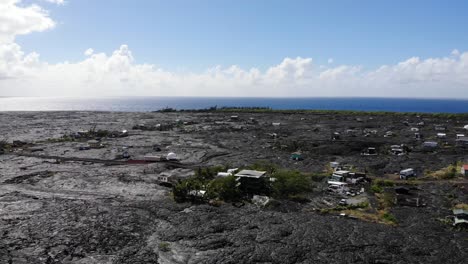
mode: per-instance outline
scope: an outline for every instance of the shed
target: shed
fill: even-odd
[[[463,176],[468,176],[468,164],[463,165],[461,167],[461,171],[460,171]]]
[[[291,159],[294,160],[298,161],[303,160],[303,157],[301,152],[295,152],[291,154]]]

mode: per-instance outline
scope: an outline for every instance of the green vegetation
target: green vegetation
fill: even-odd
[[[381,213],[382,220],[383,220],[389,223],[396,224],[397,222],[397,218],[396,220],[395,216],[390,213],[386,211],[385,211]]]
[[[212,112],[219,111],[217,112],[238,113],[277,113],[300,114],[305,114],[309,113],[314,114],[343,115],[357,115],[361,116],[365,115],[382,116],[391,116],[400,117],[409,116],[432,117],[448,119],[452,120],[457,119],[464,119],[468,118],[468,113],[429,113],[407,112],[374,111],[363,111],[341,110],[316,110],[296,109],[292,110],[284,109],[273,109],[269,107],[221,107],[213,106],[208,108],[200,109],[181,109],[179,110],[172,108],[167,107],[154,112]]]
[[[439,170],[434,172],[426,171],[426,175],[436,179],[445,180],[452,179],[456,177],[460,174],[460,171],[462,164],[461,162],[457,162]]]
[[[207,197],[211,199],[218,199],[229,202],[233,202],[237,201],[241,199],[242,195],[237,185],[237,182],[234,176],[230,176],[224,177],[217,178],[211,181],[207,186]]]
[[[359,210],[368,209],[370,206],[371,205],[367,202],[363,202],[356,204],[344,205],[340,205],[333,208],[325,208],[320,210],[321,213],[326,213],[343,211],[356,210],[361,209]]]
[[[395,182],[391,180],[381,179],[375,179],[373,182],[373,183],[370,188],[371,192],[374,193],[381,193],[383,192],[385,187],[391,187],[395,185]]]
[[[199,167],[195,172],[195,177],[205,181],[214,179],[218,173],[219,172],[226,172],[229,168],[229,166],[215,166],[213,167],[203,167],[205,168]]]
[[[167,242],[160,242],[158,245],[159,250],[163,252],[167,252],[170,251],[170,244]]]
[[[8,143],[6,139],[2,139],[1,141],[0,139],[0,150],[9,150],[11,148],[11,144]]]
[[[311,178],[304,175],[297,171],[280,170],[273,174],[275,180],[272,185],[273,196],[277,198],[286,198],[293,197],[298,198],[297,195],[309,192],[313,189]]]
[[[461,209],[468,210],[468,204],[464,203],[459,203],[461,204],[456,204],[454,207],[454,209]]]
[[[269,177],[265,178],[236,178],[235,176],[221,177],[216,177],[217,173],[227,171],[228,166],[219,166],[202,168],[196,169],[195,176],[178,182],[173,187],[173,196],[176,202],[204,202],[208,200],[218,200],[228,202],[235,202],[250,198],[254,195],[265,195],[280,199],[288,199],[293,201],[302,202],[308,201],[306,194],[312,191],[314,180],[323,179],[324,175],[320,174],[305,174],[298,171],[292,171],[279,169],[276,165],[265,162],[259,162],[247,167],[246,169],[265,171],[274,179],[271,182]],[[205,195],[194,195],[200,190],[206,191]]]

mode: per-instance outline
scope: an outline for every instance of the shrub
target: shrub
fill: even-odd
[[[224,172],[228,170],[228,167],[226,166],[215,166],[213,167],[207,167],[203,168],[199,167],[195,172],[195,177],[205,181],[208,180],[212,180],[217,176],[218,172]]]
[[[200,200],[200,198],[189,195],[190,192],[193,191],[200,190],[204,188],[205,184],[204,182],[197,178],[189,178],[180,181],[176,184],[173,187],[172,191],[174,198],[175,202],[185,202],[189,201],[194,202]]]
[[[397,218],[396,220],[395,216],[388,212],[384,212],[382,215],[382,219],[385,221],[395,224],[397,223]]]
[[[274,176],[275,180],[272,185],[273,189],[273,194],[277,197],[283,198],[292,196],[308,192],[312,190],[312,185],[311,178],[304,175],[297,171],[291,171],[283,170],[275,173]]]
[[[170,244],[167,242],[160,242],[158,246],[159,250],[165,252],[171,251],[170,250]]]
[[[241,200],[241,193],[238,188],[237,183],[234,176],[225,177],[217,178],[211,181],[207,186],[207,197],[213,199],[218,198],[224,201],[233,202]]]
[[[376,184],[372,184],[370,189],[372,193],[381,193],[383,192],[383,188],[380,186]]]

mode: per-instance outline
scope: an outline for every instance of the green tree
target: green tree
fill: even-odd
[[[189,178],[178,182],[178,183],[173,186],[173,192],[174,200],[177,202],[188,202],[186,201],[194,202],[199,200],[201,198],[190,195],[190,192],[204,189],[205,183],[201,180],[198,178]]]
[[[275,181],[273,183],[273,192],[274,196],[282,198],[291,197],[300,194],[308,192],[312,190],[312,182],[310,177],[304,175],[297,171],[291,171],[281,170],[274,174]]]
[[[233,201],[237,201],[241,199],[241,193],[238,187],[238,183],[233,175],[232,176],[224,177],[217,178],[213,180],[208,184],[207,189],[207,197],[212,198],[218,198],[224,201],[228,201],[229,202]]]

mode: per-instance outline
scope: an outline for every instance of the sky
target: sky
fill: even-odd
[[[131,0],[0,0],[0,96],[229,96],[282,97],[375,97],[468,98],[468,1],[406,1],[336,0],[320,1],[238,0],[234,1],[194,0]]]

